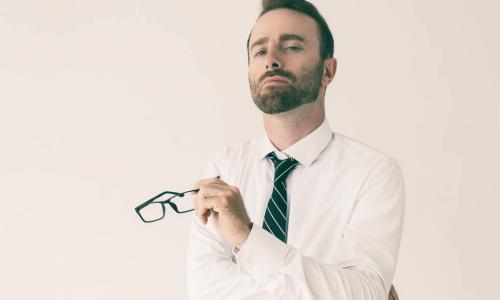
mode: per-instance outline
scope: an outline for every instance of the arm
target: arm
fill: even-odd
[[[191,298],[229,298],[233,299],[258,298],[293,299],[386,299],[392,282],[401,235],[403,219],[404,203],[403,180],[399,166],[394,163],[378,165],[367,177],[358,195],[357,203],[338,250],[336,261],[328,264],[302,255],[299,250],[282,243],[259,227],[255,225],[233,261],[231,246],[219,234],[212,224],[203,225],[197,220],[193,220],[188,259],[188,286]]]
[[[356,205],[349,223],[346,228],[336,256],[336,260],[327,264],[315,259],[302,255],[299,250],[278,240],[261,228],[254,226],[248,238],[237,255],[237,263],[271,293],[276,299],[327,299],[386,300],[392,283],[401,237],[404,214],[404,185],[400,168],[395,162],[382,162],[368,174],[359,192]]]
[[[187,258],[187,270],[186,275],[188,294],[191,299],[273,299],[264,287],[257,285],[257,281],[245,270],[235,263],[231,245],[224,239],[220,235],[217,231],[211,217],[205,226],[195,214],[192,219],[189,240],[189,244]],[[203,175],[203,178],[215,177],[221,174],[214,157],[207,166]]]
[[[207,225],[203,225],[197,217],[193,217],[191,227],[189,242],[187,268],[187,286],[190,299],[273,299],[264,287],[257,285],[257,281],[246,271],[234,262],[230,246],[217,233],[213,225],[210,221]]]

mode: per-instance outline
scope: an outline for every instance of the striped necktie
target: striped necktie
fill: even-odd
[[[274,183],[272,194],[267,207],[264,218],[264,223],[263,228],[285,243],[287,242],[288,216],[288,208],[286,184],[286,180],[291,171],[300,163],[291,157],[284,160],[279,160],[273,151],[267,155],[274,164],[275,168]]]

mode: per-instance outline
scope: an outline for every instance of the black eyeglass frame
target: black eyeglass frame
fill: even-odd
[[[159,194],[141,204],[135,208],[136,213],[137,213],[142,221],[146,223],[150,223],[158,221],[164,218],[166,210],[165,208],[165,204],[168,204],[176,213],[181,214],[193,211],[195,209],[191,209],[183,211],[178,209],[177,205],[174,202],[170,201],[176,197],[184,197],[185,194],[193,192],[197,193],[200,190],[198,189],[191,190],[179,193],[178,192],[166,191]],[[152,220],[145,220],[141,214],[140,210],[153,203],[158,203],[162,205],[162,216],[156,219]],[[171,194],[172,196],[165,200],[154,202],[157,199],[167,194]]]

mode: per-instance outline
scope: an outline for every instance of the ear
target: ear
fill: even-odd
[[[324,64],[323,80],[322,80],[325,87],[330,84],[330,83],[333,79],[336,73],[337,64],[337,60],[334,57],[325,59]]]

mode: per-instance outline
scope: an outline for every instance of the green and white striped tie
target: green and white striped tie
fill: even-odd
[[[298,161],[290,157],[290,158],[283,160],[278,159],[274,152],[272,152],[267,155],[274,164],[275,168],[274,182],[273,191],[265,213],[263,228],[285,243],[287,242],[287,234],[288,224],[287,220],[288,216],[288,206],[287,197],[286,180],[288,176],[299,163]]]

